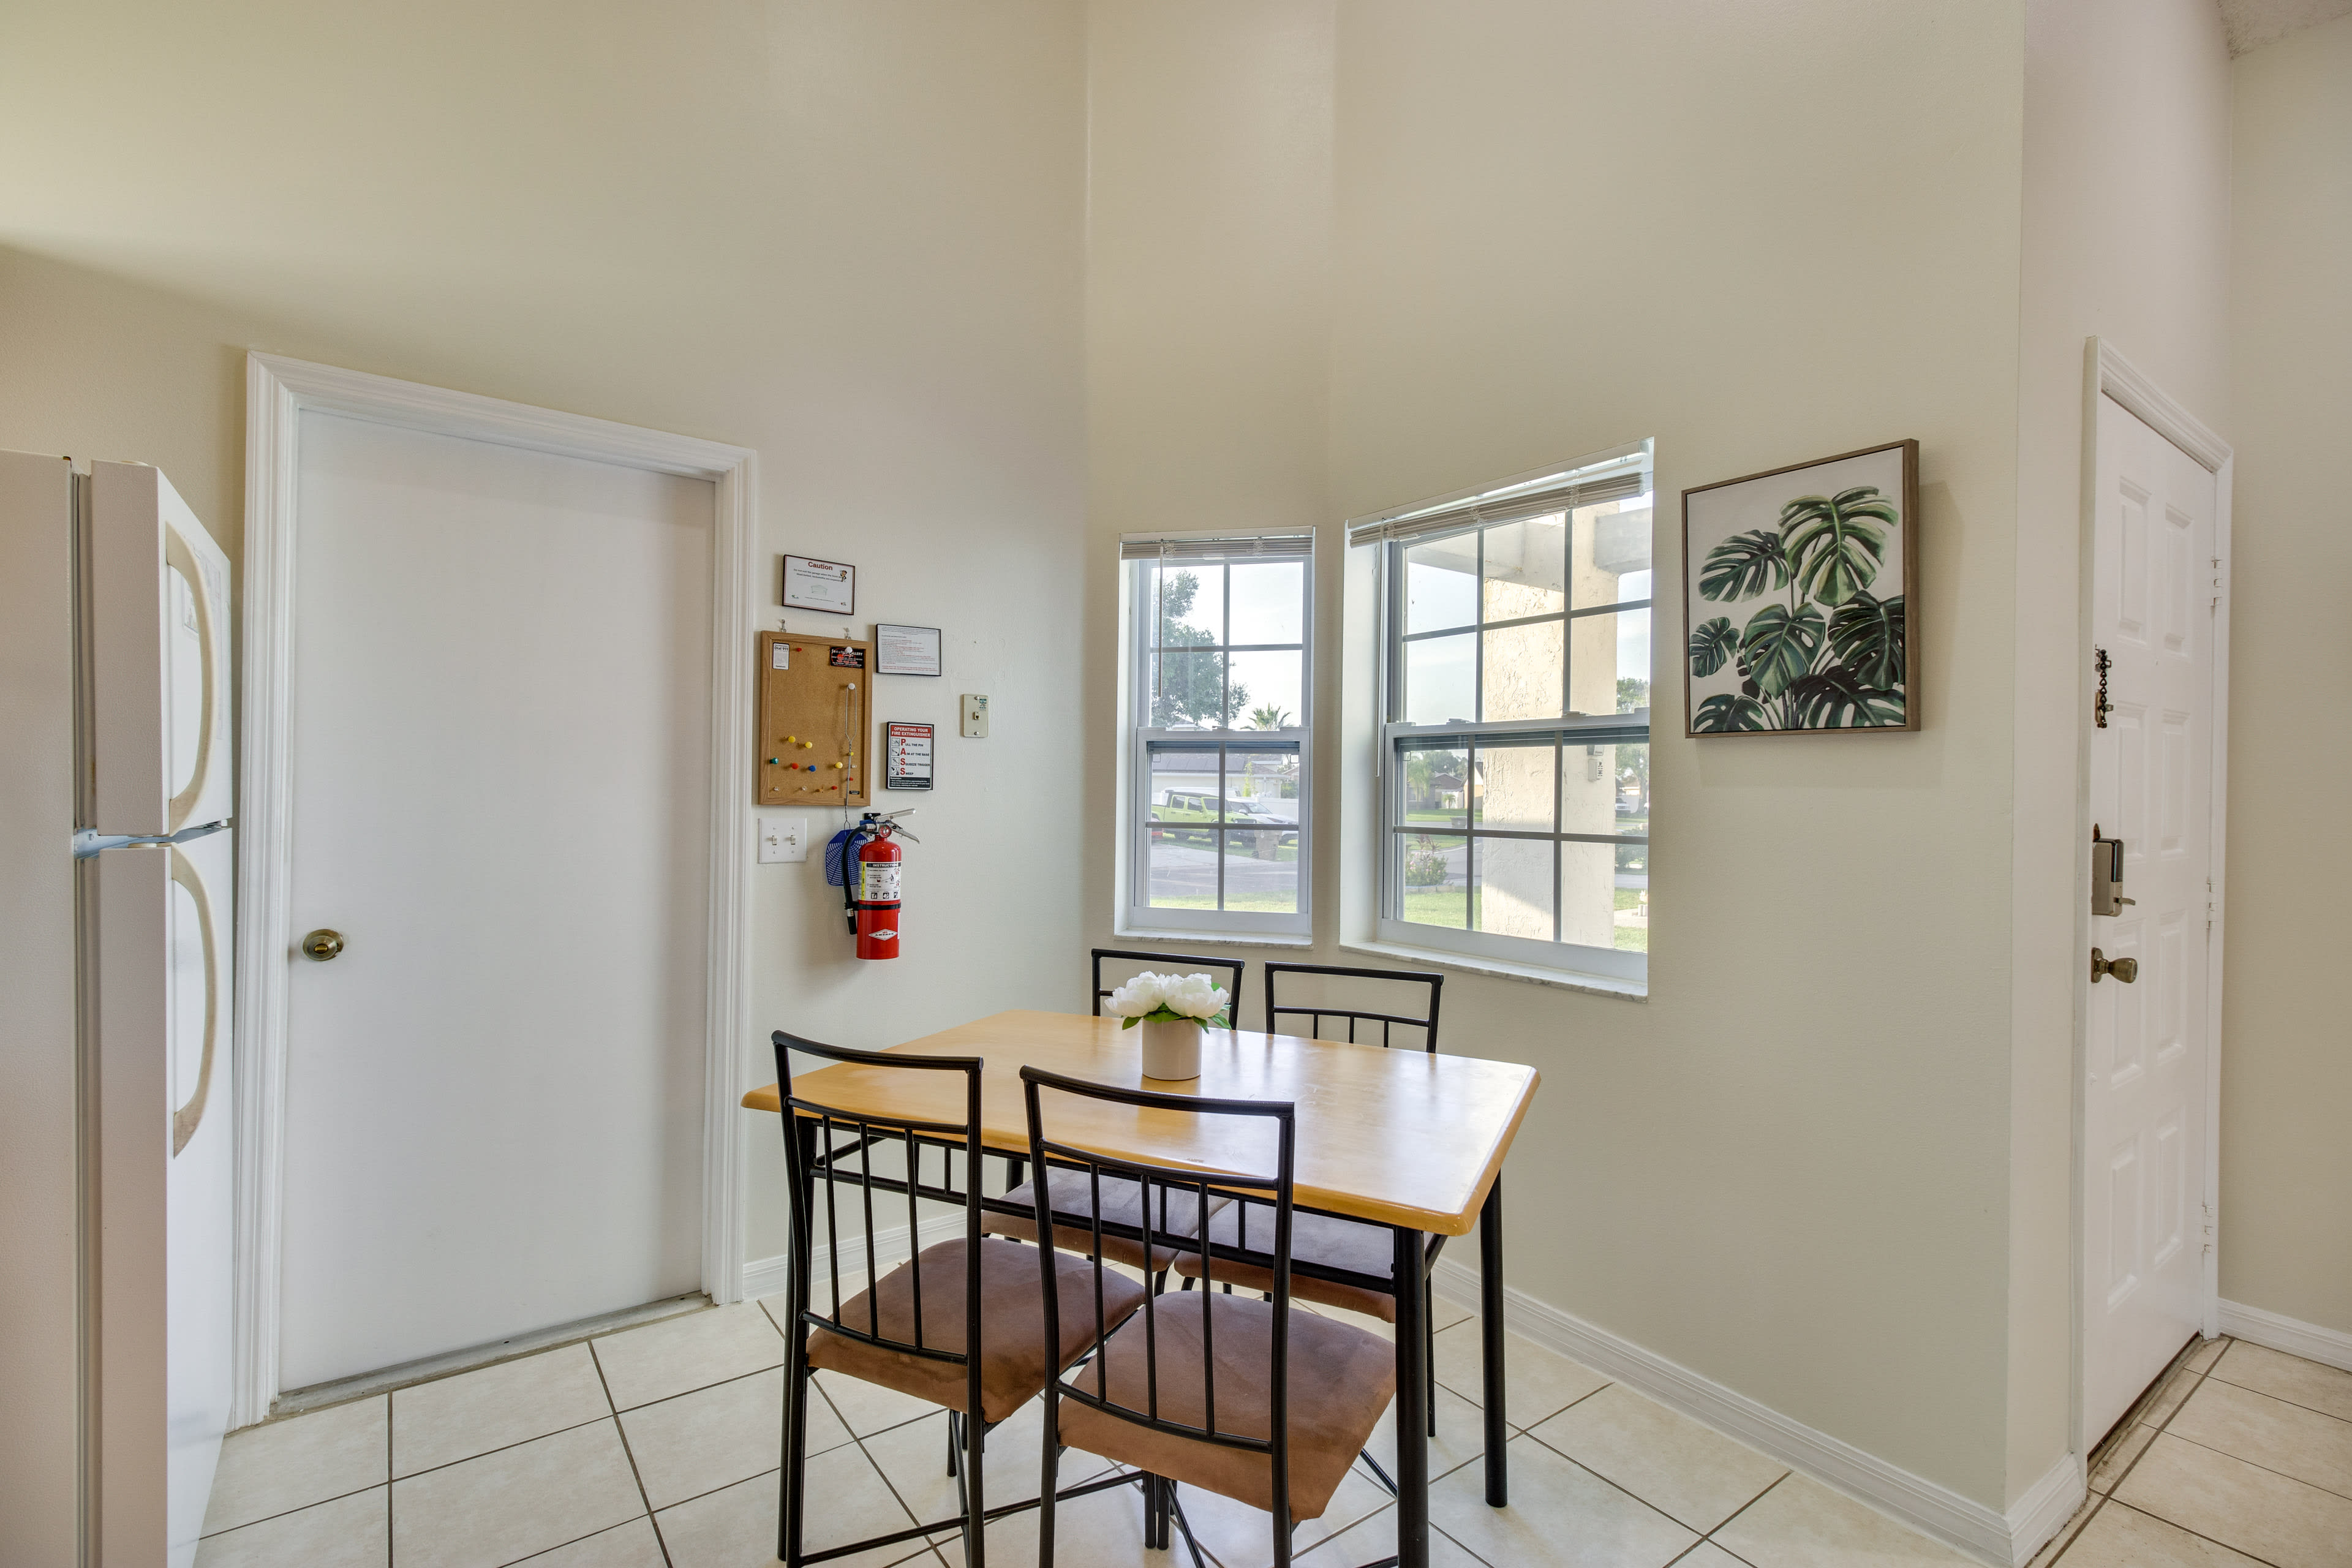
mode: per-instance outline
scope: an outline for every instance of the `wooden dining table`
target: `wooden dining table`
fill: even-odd
[[[1539,1081],[1534,1068],[1507,1062],[1250,1031],[1206,1031],[1199,1079],[1180,1083],[1141,1079],[1139,1032],[1122,1030],[1120,1018],[1015,1009],[976,1020],[893,1047],[909,1055],[982,1058],[982,1139],[985,1149],[1019,1161],[1030,1152],[1021,1069],[1024,1065],[1119,1087],[1292,1103],[1296,1106],[1295,1205],[1391,1227],[1395,1238],[1391,1288],[1396,1301],[1397,1561],[1401,1568],[1425,1568],[1429,1553],[1427,1428],[1430,1422],[1426,1268],[1433,1239],[1479,1232],[1486,1502],[1499,1508],[1508,1502],[1500,1167]],[[1097,1152],[1214,1173],[1245,1173],[1263,1166],[1263,1152],[1228,1120],[1073,1099],[1055,1119],[1055,1141]],[[793,1093],[847,1112],[962,1122],[961,1081],[842,1063],[795,1078]],[[743,1096],[745,1108],[780,1112],[780,1089],[772,1083]]]

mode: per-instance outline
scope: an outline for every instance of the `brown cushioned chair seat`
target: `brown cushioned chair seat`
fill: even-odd
[[[1092,1225],[1092,1181],[1086,1172],[1056,1168],[1049,1173],[1049,1191],[1055,1214],[1076,1223],[1055,1223],[1055,1247],[1091,1258],[1095,1244]],[[1105,1176],[1101,1182],[1103,1222],[1144,1228],[1141,1184],[1134,1180]],[[1152,1189],[1153,1229],[1187,1237],[1197,1234],[1197,1196],[1174,1188],[1166,1192],[1163,1215],[1160,1188]],[[1169,1268],[1178,1255],[1166,1247],[1151,1247],[1148,1258],[1143,1242],[1106,1233],[1101,1239],[1105,1258],[1153,1273]],[[992,1233],[1034,1241],[1037,1231],[1034,1218],[983,1211],[983,1227]],[[1006,1202],[1034,1206],[1034,1182],[1024,1182],[1003,1194]],[[1233,1200],[1212,1195],[1213,1215]]]
[[[1303,1311],[1292,1311],[1289,1332],[1289,1503],[1295,1521],[1319,1517],[1395,1392],[1392,1347],[1367,1331]],[[1203,1313],[1213,1313],[1217,1431],[1262,1439],[1270,1433],[1272,1305],[1256,1300],[1210,1294],[1171,1294],[1160,1297],[1153,1306],[1159,1417],[1204,1427]],[[1058,1405],[1060,1441],[1116,1461],[1269,1510],[1273,1504],[1269,1457],[1145,1427],[1066,1397]],[[1106,1342],[1103,1357],[1110,1402],[1140,1412],[1146,1410],[1146,1319],[1139,1312]],[[1069,1385],[1093,1394],[1097,1374],[1092,1364],[1071,1377]]]
[[[1045,1317],[1037,1248],[985,1239],[982,1243],[982,1393],[984,1419],[992,1424],[1005,1418],[1043,1390],[1046,1378],[1084,1354],[1095,1340],[1094,1266],[1054,1253],[1059,1298],[1060,1347],[1054,1367],[1046,1366]],[[838,1321],[846,1328],[872,1333],[868,1310],[877,1313],[880,1335],[909,1343],[915,1340],[914,1281],[920,1268],[923,1345],[961,1354],[965,1349],[965,1240],[937,1243],[843,1305]],[[869,1344],[817,1327],[808,1334],[809,1363],[962,1412],[966,1405],[967,1369],[963,1365]],[[1108,1269],[1102,1279],[1105,1331],[1122,1322],[1144,1300],[1140,1285]]]
[[[1393,1279],[1393,1231],[1372,1224],[1294,1210],[1291,1258],[1388,1279]],[[1394,1322],[1397,1306],[1392,1294],[1303,1275],[1294,1269],[1290,1281],[1294,1297],[1366,1313]],[[1262,1205],[1246,1205],[1246,1240],[1241,1220],[1244,1205],[1236,1204],[1213,1215],[1209,1235],[1213,1243],[1271,1253],[1274,1238],[1273,1209]],[[1215,1258],[1209,1260],[1213,1284],[1263,1293],[1274,1289],[1272,1270]],[[1198,1278],[1202,1270],[1198,1254],[1184,1254],[1174,1263],[1179,1275]]]

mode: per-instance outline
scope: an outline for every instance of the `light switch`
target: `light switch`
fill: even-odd
[[[961,699],[961,735],[967,738],[986,738],[989,734],[989,699],[986,695],[962,694]]]
[[[807,858],[808,820],[805,816],[761,816],[759,820],[760,826],[758,859],[760,863],[803,862]]]

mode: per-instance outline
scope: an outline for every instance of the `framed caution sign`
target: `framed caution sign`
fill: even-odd
[[[885,790],[930,790],[933,783],[933,724],[892,721],[885,726]]]

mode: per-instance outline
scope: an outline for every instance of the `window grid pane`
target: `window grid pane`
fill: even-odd
[[[1636,713],[1650,708],[1651,512],[1645,493],[1640,505],[1615,502],[1391,547],[1400,581],[1388,650],[1394,720],[1412,724],[1453,724],[1467,731],[1394,742],[1389,907],[1405,923],[1647,952],[1648,739],[1646,729],[1481,735],[1486,722]],[[1564,559],[1555,568],[1546,528],[1555,531]]]

